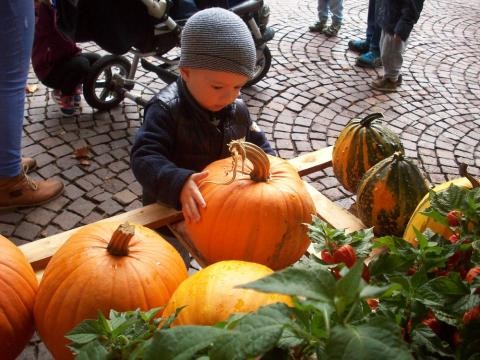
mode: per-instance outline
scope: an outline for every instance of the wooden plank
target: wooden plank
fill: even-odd
[[[152,228],[157,228],[179,220],[183,219],[183,215],[180,211],[157,204],[153,204],[141,208],[132,210],[112,217],[100,220],[97,222],[113,221],[126,222],[124,221],[133,222]],[[82,226],[57,234],[19,246],[31,264],[35,271],[44,268],[52,256],[65,241]]]
[[[333,202],[314,188],[311,184],[305,183],[307,189],[315,203],[317,215],[332,226],[338,229],[344,229],[347,233],[367,228],[362,222],[362,221],[341,206]]]
[[[144,207],[101,220],[99,222],[109,221],[132,222],[137,223],[152,228],[158,228],[162,226],[168,225],[176,236],[201,265],[202,261],[201,256],[193,249],[193,245],[187,240],[182,231],[170,225],[183,219],[182,213],[174,209],[158,204],[153,204]],[[37,240],[30,243],[18,246],[24,253],[34,269],[40,275],[51,257],[70,236],[81,227],[80,227],[45,238]],[[331,146],[288,160],[298,171],[301,176],[310,174],[325,168],[331,166],[332,146]],[[329,200],[312,187],[307,184],[307,186],[312,195],[317,206],[317,213],[329,223],[332,221],[337,224],[334,218],[329,216],[329,208],[333,207],[337,207],[339,211],[333,212],[338,216],[343,209]],[[359,226],[346,215],[337,220],[345,219],[347,226]]]
[[[289,160],[289,161],[298,171],[300,176],[304,176],[321,170],[331,166],[333,146],[330,146],[307,154],[305,154],[297,157]]]

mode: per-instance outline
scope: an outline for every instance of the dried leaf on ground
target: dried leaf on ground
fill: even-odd
[[[33,93],[37,91],[38,90],[38,86],[34,84],[30,84],[32,85],[27,85],[25,90],[26,90],[27,93]]]
[[[79,160],[80,165],[86,166],[90,165],[90,163],[89,159],[91,158],[90,153],[90,149],[88,146],[84,146],[86,147],[76,148],[73,153],[73,157]]]

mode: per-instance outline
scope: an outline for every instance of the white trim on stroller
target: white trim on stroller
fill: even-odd
[[[142,0],[143,3],[147,8],[150,15],[156,18],[161,19],[164,17],[167,9],[167,1],[165,0]]]

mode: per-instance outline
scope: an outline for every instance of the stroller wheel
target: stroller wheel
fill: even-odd
[[[84,97],[87,103],[94,108],[101,110],[109,110],[118,105],[124,98],[124,92],[132,89],[124,89],[122,86],[123,81],[118,81],[118,77],[125,79],[128,77],[131,66],[130,62],[124,57],[115,55],[105,55],[93,64],[89,73],[85,79],[83,87]]]
[[[254,74],[251,80],[250,80],[245,84],[245,88],[253,85],[260,81],[268,72],[271,65],[272,56],[269,48],[265,45],[259,57],[257,48],[257,61]]]

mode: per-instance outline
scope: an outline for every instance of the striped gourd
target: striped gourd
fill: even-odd
[[[376,236],[389,235],[401,236],[416,206],[428,191],[428,187],[425,179],[416,165],[401,152],[395,152],[394,154],[376,164],[365,173],[359,184],[357,192],[357,206],[359,218],[367,225],[374,228],[374,232]]]
[[[436,221],[432,218],[422,214],[423,211],[430,207],[430,199],[429,194],[426,194],[416,207],[406,227],[403,238],[409,242],[415,245],[417,242],[414,228],[421,232],[422,232],[429,228],[435,233],[440,235],[444,238],[448,239],[453,233],[449,227]],[[460,177],[435,186],[432,190],[437,193],[444,191],[452,185],[469,189],[480,186],[478,181],[466,172],[466,166],[461,168],[461,174],[465,177]]]
[[[362,119],[352,119],[341,132],[334,145],[332,157],[332,163],[335,176],[345,189],[353,193],[355,192],[361,178],[365,172],[378,162],[393,154],[396,151],[404,151],[399,137],[385,126],[382,120],[384,116],[380,113],[375,113],[367,116]]]

